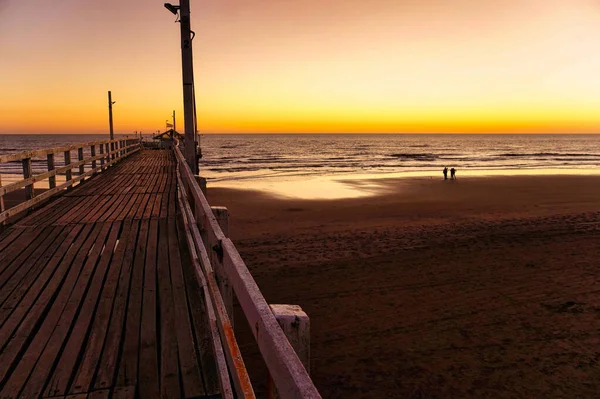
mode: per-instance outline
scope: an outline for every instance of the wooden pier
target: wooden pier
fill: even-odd
[[[284,398],[320,397],[308,374],[230,240],[226,237],[179,150],[139,150],[140,144],[124,142],[113,149],[101,143],[102,154],[84,158],[80,150],[78,161],[72,163],[65,153],[64,172],[78,167],[82,183],[74,187],[70,172],[63,186],[54,187],[58,197],[10,225],[0,236],[0,398],[212,398],[255,397],[235,339],[231,318],[232,296],[236,294],[249,323],[255,327],[255,336],[280,396]],[[30,174],[12,187],[29,187],[32,194],[36,177]],[[28,207],[42,203],[28,193]],[[51,169],[49,156],[48,171],[42,177],[54,177],[54,162]],[[15,216],[2,208],[3,221]],[[0,197],[8,190],[0,187]]]

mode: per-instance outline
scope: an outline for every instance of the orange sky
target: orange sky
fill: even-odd
[[[315,0],[293,1],[271,0],[192,0],[196,88],[200,133],[250,132],[600,132],[600,3],[596,0],[426,0]],[[176,109],[183,127],[179,32],[174,16],[163,8],[163,0],[0,0],[0,133],[103,133],[108,131],[106,91],[113,91],[116,133],[149,132],[162,128],[171,111]]]

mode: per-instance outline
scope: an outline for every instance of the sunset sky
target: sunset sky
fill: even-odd
[[[191,0],[198,119],[199,133],[290,132],[600,132],[600,0],[302,0]],[[151,132],[163,128],[173,109],[178,113],[179,131],[183,126],[179,25],[159,0],[0,0],[0,133],[108,133],[107,90],[113,92],[116,133]]]

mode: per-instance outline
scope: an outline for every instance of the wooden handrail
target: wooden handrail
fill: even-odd
[[[203,236],[192,234],[195,248],[203,248],[212,255],[211,259],[219,258],[224,267],[224,271],[232,284],[239,303],[256,339],[260,351],[279,393],[282,398],[317,398],[321,397],[297,355],[279,325],[256,283],[234,245],[223,233],[207,201],[178,147],[174,147],[183,186],[196,210],[194,220],[199,226],[199,230],[203,232]],[[211,290],[213,307],[223,301],[218,290]],[[205,279],[214,279],[214,272],[204,270]],[[229,339],[221,331],[221,341]],[[221,311],[215,308],[215,313]]]
[[[26,191],[26,201],[7,210],[0,206],[0,223],[5,223],[9,218],[34,206],[89,176],[98,172],[139,150],[140,146],[139,140],[126,137],[121,139],[91,142],[62,147],[17,153],[0,156],[0,163],[22,161],[24,178],[16,182],[0,187],[0,204],[4,203],[4,195],[24,187]],[[32,157],[39,157],[45,154],[47,158],[47,172],[32,175],[31,164]],[[48,179],[50,189],[35,197],[34,183]],[[64,153],[65,166],[56,169],[54,153]],[[56,186],[56,175],[65,172],[66,181],[62,185]],[[70,150],[78,149],[78,161],[71,162]],[[84,147],[90,147],[91,156],[84,159],[83,152]],[[75,177],[71,176],[73,168],[79,168],[79,174]],[[95,155],[95,148],[98,144],[101,150],[99,155]],[[84,164],[91,164],[91,170],[85,172]],[[109,143],[114,150],[108,151],[103,151],[104,147],[108,148]],[[96,166],[97,159],[101,161],[100,166]]]
[[[28,158],[32,158],[45,156],[48,154],[59,153],[73,150],[77,149],[81,147],[91,147],[92,145],[107,144],[115,143],[123,140],[134,141],[139,141],[139,139],[134,139],[127,137],[121,139],[98,141],[82,143],[69,146],[51,148],[31,151],[27,151],[16,153],[0,155],[0,163],[4,163],[8,162],[17,161]]]

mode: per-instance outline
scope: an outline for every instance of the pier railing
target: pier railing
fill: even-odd
[[[7,163],[21,163],[23,179],[2,186],[2,179],[0,174],[0,223],[4,224],[10,218],[37,205],[56,194],[71,187],[76,183],[111,166],[140,149],[139,139],[125,137],[120,139],[82,143],[68,146],[16,153],[12,154],[0,155],[0,164]],[[5,209],[5,194],[23,189],[25,190],[25,201],[9,209]],[[34,185],[47,180],[48,189],[36,196]],[[45,172],[34,174],[33,161],[45,163],[43,167]],[[66,180],[57,184],[57,177],[64,174]],[[72,159],[71,152],[77,150],[76,160]],[[62,162],[58,159],[62,157]]]
[[[273,382],[281,398],[321,398],[308,373],[307,357],[303,356],[304,365],[274,315],[275,305],[269,306],[248,269],[231,240],[226,236],[215,214],[215,207],[211,208],[198,183],[179,148],[174,147],[178,163],[179,204],[182,211],[188,246],[196,274],[204,289],[218,369],[220,375],[222,398],[233,397],[229,380],[229,374],[234,385],[236,396],[240,398],[254,398],[254,393],[241,354],[234,336],[232,321],[232,290],[236,296],[256,340]],[[303,324],[298,317],[292,316],[294,329]]]

